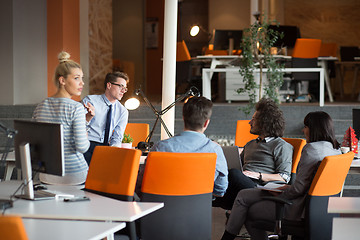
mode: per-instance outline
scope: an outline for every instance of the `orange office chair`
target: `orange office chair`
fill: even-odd
[[[142,153],[140,150],[105,146],[96,146],[90,164],[84,190],[115,199],[125,201],[133,201],[135,188],[140,161],[140,157]],[[135,222],[131,222],[127,224],[126,230],[131,240],[136,240],[136,233]]]
[[[328,56],[336,57],[337,55],[337,50],[338,48],[337,43],[326,43],[322,42],[319,54],[320,57],[330,57]]]
[[[138,143],[141,142],[145,142],[146,139],[149,134],[149,124],[143,123],[128,123],[126,126],[124,133],[129,134],[133,139],[133,145],[134,147],[138,146]]]
[[[24,225],[20,216],[0,216],[0,229],[1,239],[12,240],[28,240],[28,239]]]
[[[244,147],[248,141],[255,139],[259,136],[250,133],[250,128],[249,121],[251,120],[238,120],[237,123],[235,139],[235,145],[239,147]]]
[[[328,214],[328,203],[329,197],[340,196],[341,191],[355,154],[352,152],[347,152],[349,153],[325,157],[321,162],[317,170],[307,195],[307,198],[305,208],[305,218],[300,221],[296,221],[283,219],[280,213],[277,222],[278,226],[280,226],[275,232],[281,235],[280,239],[287,239],[286,236],[289,235],[312,240],[326,240],[331,239],[332,229],[332,219],[340,214]],[[266,200],[271,200],[277,202],[276,210],[279,214],[285,203],[286,205],[291,203],[287,200],[276,197],[266,197]],[[267,230],[272,231],[275,229],[275,222],[260,221],[255,223],[256,227]],[[256,203],[252,206],[256,209]]]
[[[298,38],[295,44],[292,56],[292,68],[318,68],[318,61],[317,59],[319,56],[321,45],[321,39],[314,39]],[[312,72],[307,73],[305,72],[297,72],[292,74],[292,80],[295,84],[295,92],[293,96],[293,102],[300,96],[310,94],[317,99],[319,99],[319,74]],[[301,84],[302,81],[312,81],[309,86],[307,91],[305,86],[303,90]],[[289,96],[287,99],[289,100]]]
[[[150,152],[147,158],[142,184],[142,201],[147,202],[164,202],[164,208],[140,219],[141,233],[141,239],[148,240],[165,240],[211,239],[212,196],[216,163],[216,153],[181,153],[159,152]]]
[[[293,146],[293,157],[291,173],[291,177],[289,182],[290,186],[294,182],[296,177],[296,173],[297,167],[301,157],[301,153],[303,148],[306,144],[306,140],[298,138],[283,138],[283,140],[284,140]]]

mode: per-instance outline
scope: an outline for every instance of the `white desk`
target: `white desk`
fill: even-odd
[[[90,198],[90,201],[73,202],[65,202],[61,200],[51,200],[33,201],[18,199],[14,202],[14,207],[6,210],[5,214],[12,214],[30,218],[56,219],[73,220],[86,220],[132,222],[138,219],[163,207],[165,203],[135,202],[128,202],[116,200],[80,190],[81,186],[61,186],[49,185],[48,190],[54,190],[77,196],[83,196],[85,195]],[[0,183],[0,198],[8,198],[15,190],[20,183],[20,181],[6,181]]]
[[[358,218],[333,218],[332,237],[333,240],[358,240],[360,235],[360,219]]]
[[[339,59],[336,57],[328,56],[330,57],[318,57],[318,64],[324,71],[324,79],[329,97],[330,102],[333,102],[333,97],[330,82],[329,71],[327,66],[327,62],[330,61],[336,61]],[[228,64],[232,61],[240,58],[243,56],[233,55],[214,56],[208,55],[204,55],[206,56],[197,56],[197,59],[209,60],[211,61],[210,65],[210,69],[215,69],[217,65],[224,64]],[[276,58],[286,60],[291,60],[292,58],[291,56],[279,55],[273,55],[275,59]],[[210,90],[209,95],[205,96],[204,91],[204,74],[203,77],[203,96],[204,96],[210,99],[209,96],[211,96],[211,83],[210,86]],[[214,71],[209,73],[209,78],[211,79],[213,73],[218,71]],[[207,95],[209,90],[207,89],[206,88]]]
[[[22,218],[26,231],[29,240],[62,240],[66,239],[71,240],[71,239],[82,240],[96,240],[103,239],[112,235],[125,227],[125,223],[121,222],[111,222],[82,221],[60,220],[38,219],[30,219]]]
[[[203,96],[209,99],[211,99],[211,74],[215,72],[239,72],[239,68],[225,69],[224,68],[220,69],[203,68],[202,73],[202,85]],[[319,104],[320,106],[324,106],[324,69],[322,68],[285,68],[281,70],[284,72],[319,72],[320,74],[320,87]],[[267,68],[263,68],[263,73],[265,73],[269,70]],[[258,73],[261,71],[258,69],[254,69],[254,73]]]
[[[328,213],[334,213],[353,214],[359,214],[360,212],[360,198],[356,197],[331,197],[329,198],[328,207]]]

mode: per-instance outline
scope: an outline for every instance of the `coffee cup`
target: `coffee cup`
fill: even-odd
[[[350,147],[341,147],[341,152],[344,154],[350,151]]]

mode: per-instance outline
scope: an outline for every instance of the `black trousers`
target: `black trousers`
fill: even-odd
[[[231,210],[236,197],[239,191],[243,189],[252,188],[256,187],[259,182],[255,179],[254,180],[250,178],[245,175],[238,169],[231,169],[229,170],[228,179],[228,187],[223,197],[217,197],[213,202],[213,207],[220,207],[227,210]]]
[[[90,162],[92,157],[93,152],[96,146],[108,146],[108,144],[101,143],[93,141],[90,141],[90,146],[87,152],[84,153],[84,157],[89,166],[90,166]]]

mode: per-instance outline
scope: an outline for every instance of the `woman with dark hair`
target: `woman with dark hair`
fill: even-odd
[[[280,197],[291,200],[293,204],[285,207],[285,219],[298,220],[304,216],[304,209],[305,199],[318,166],[324,157],[328,156],[341,154],[339,149],[340,145],[335,138],[333,123],[331,117],[326,113],[322,111],[317,112],[311,112],[305,117],[303,130],[307,143],[302,150],[301,157],[297,170],[296,180],[293,185],[287,185],[282,187],[283,191],[279,196]],[[271,220],[275,221],[275,202],[263,201],[261,197],[273,195],[273,193],[254,188],[256,189],[246,189],[239,192],[235,200],[222,240],[233,240],[239,232],[244,223],[252,239],[268,239],[266,232],[261,230],[252,228],[252,222],[260,219],[265,220]]]

